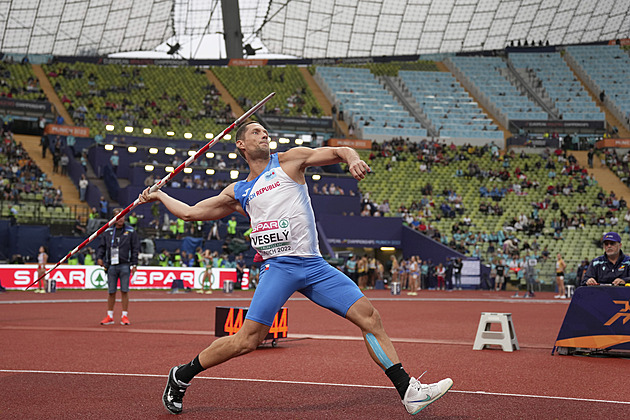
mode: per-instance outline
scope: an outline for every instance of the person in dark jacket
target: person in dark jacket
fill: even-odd
[[[581,284],[583,286],[590,286],[603,284],[607,284],[615,286],[623,286],[630,281],[630,256],[626,256],[621,250],[621,238],[619,234],[615,232],[608,232],[602,238],[604,254],[592,260],[585,274]]]
[[[138,262],[138,255],[140,248],[139,240],[136,231],[126,223],[124,217],[118,220],[114,225],[103,232],[101,240],[97,250],[97,264],[102,266],[106,270],[108,281],[108,291],[107,316],[101,321],[101,325],[110,325],[114,323],[113,315],[118,282],[120,279],[120,285],[122,308],[121,325],[129,325],[128,312],[128,306],[129,300],[128,296],[130,279],[135,274]],[[123,210],[117,207],[114,211],[115,216]]]

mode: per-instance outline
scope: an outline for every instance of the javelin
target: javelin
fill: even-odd
[[[265,104],[276,93],[272,92],[231,124],[218,135],[192,155],[175,169],[160,180],[150,188],[150,193],[155,192],[171,180],[171,179],[185,168],[189,166],[200,156],[232,130],[246,120]],[[139,198],[115,216],[108,222],[71,251],[63,258],[36,280],[26,287],[27,290],[71,257],[77,253],[88,244],[123,217],[139,204]]]

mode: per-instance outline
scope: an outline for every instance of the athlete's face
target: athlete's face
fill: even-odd
[[[242,143],[241,147],[244,147],[249,157],[258,157],[265,154],[269,156],[269,136],[267,130],[260,124],[255,123],[248,126],[242,140],[238,140]]]

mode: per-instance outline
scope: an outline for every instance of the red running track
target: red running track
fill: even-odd
[[[89,291],[59,291],[48,296],[18,291],[0,294],[0,384],[3,390],[0,418],[69,419],[173,418],[162,406],[161,397],[169,367],[188,361],[213,340],[215,306],[247,306],[251,292],[170,295],[162,291],[132,292],[130,311],[131,327],[97,325],[104,315],[106,292]],[[449,375],[455,381],[452,391],[416,416],[424,418],[481,419],[525,418],[530,419],[626,419],[630,410],[630,399],[627,394],[628,361],[623,359],[549,355],[569,303],[552,299],[552,293],[539,293],[536,300],[511,299],[509,292],[460,291],[456,292],[422,291],[418,297],[392,296],[386,291],[367,291],[380,313],[405,367],[414,377],[428,369],[422,380],[431,383]],[[321,419],[384,419],[409,418],[389,380],[371,360],[355,326],[296,295],[289,302],[289,337],[276,348],[267,347],[209,370],[197,377],[185,396],[183,418],[226,419]],[[472,346],[481,312],[511,312],[521,350],[511,353],[491,349],[472,351]]]

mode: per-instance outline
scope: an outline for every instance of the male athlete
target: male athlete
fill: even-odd
[[[264,260],[260,273],[259,281],[243,325],[236,334],[217,339],[189,363],[174,367],[170,371],[163,397],[163,404],[170,413],[177,414],[182,413],[182,399],[193,377],[206,369],[255,350],[265,338],[277,312],[294,292],[298,291],[319,305],[349,320],[361,329],[370,356],[383,369],[398,391],[408,412],[414,415],[442,396],[451,388],[453,381],[449,378],[426,386],[408,375],[401,364],[392,343],[384,330],[379,313],[352,280],[324,260],[319,251],[315,220],[305,180],[305,168],[312,166],[321,166],[344,162],[348,164],[350,173],[358,180],[362,180],[370,169],[353,149],[345,147],[312,149],[297,147],[282,153],[270,154],[268,132],[261,124],[253,122],[240,127],[236,134],[236,148],[249,165],[250,171],[248,179],[228,185],[220,194],[190,206],[171,197],[159,190],[151,194],[147,188],[139,197],[141,203],[160,200],[173,215],[187,221],[220,219],[237,210],[251,219],[251,243]]]

